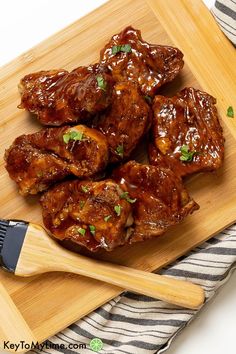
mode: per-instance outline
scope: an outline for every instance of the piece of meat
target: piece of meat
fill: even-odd
[[[98,64],[94,64],[87,67],[79,67],[71,72],[64,70],[41,71],[27,75],[20,81],[19,88],[21,96],[21,104],[17,107],[24,108],[37,115],[38,119],[43,125],[56,126],[84,121],[88,119],[92,116],[108,107],[111,101],[113,82],[112,78],[105,67]]]
[[[35,133],[18,137],[11,146],[5,153],[6,168],[11,178],[18,184],[19,190],[22,195],[35,194],[48,188],[51,184],[64,178],[70,175],[74,175],[80,178],[85,178],[93,176],[99,172],[104,170],[108,162],[108,147],[106,139],[99,131],[79,125],[74,127],[46,128]]]
[[[113,178],[98,182],[86,181],[69,181],[58,184],[43,194],[41,201],[44,225],[52,235],[60,240],[67,241],[83,246],[92,251],[103,249],[110,251],[118,246],[144,240],[162,234],[171,226],[180,222],[186,216],[199,208],[194,200],[190,198],[180,179],[169,169],[145,165],[131,161],[113,171]]]
[[[204,92],[190,87],[184,89],[175,96],[170,98],[162,96],[155,96],[153,107],[154,114],[152,132],[152,141],[149,147],[149,155],[150,163],[154,165],[169,167],[178,175],[183,177],[192,173],[203,171],[211,171],[217,169],[222,165],[224,154],[224,140],[222,128],[219,121],[215,105],[216,99]]]
[[[142,165],[134,161],[130,161],[113,172],[112,178],[118,183],[124,191],[128,192],[128,196],[132,199],[132,209],[134,222],[129,231],[129,243],[141,241],[156,236],[163,234],[170,226],[177,224],[182,221],[185,217],[199,208],[198,204],[190,197],[180,178],[175,175],[170,169],[148,165]]]
[[[110,70],[111,70],[113,78],[118,82],[126,80],[134,81],[139,84],[141,90],[144,95],[153,96],[159,87],[168,82],[172,81],[177,75],[184,65],[182,52],[178,49],[173,47],[160,45],[150,44],[144,41],[141,36],[141,32],[129,26],[118,34],[114,35],[101,51],[100,56],[101,63],[107,65]]]
[[[95,251],[99,249],[103,249],[110,251],[116,247],[122,245],[126,242],[127,234],[127,227],[132,223],[131,212],[131,205],[124,199],[120,198],[122,191],[117,183],[111,180],[107,180],[99,182],[83,181],[74,180],[58,184],[42,195],[41,202],[44,225],[55,238],[62,240],[69,240],[74,243],[85,247],[91,251]]]
[[[106,137],[109,145],[110,153],[110,162],[115,162],[127,159],[138,144],[147,132],[150,127],[152,119],[152,112],[149,106],[141,94],[136,84],[131,82],[118,82],[114,87],[111,107],[104,113],[98,117],[93,126],[100,130]]]

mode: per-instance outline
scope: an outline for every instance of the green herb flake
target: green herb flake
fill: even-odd
[[[108,215],[104,217],[104,221],[107,222],[111,219],[112,216],[110,215]]]
[[[99,88],[103,90],[104,91],[106,91],[107,84],[103,77],[101,75],[97,75],[99,76],[96,76],[97,83]]]
[[[38,171],[37,173],[37,177],[40,178],[44,177],[43,176],[43,172],[42,171]]]
[[[124,154],[124,150],[123,143],[122,145],[118,145],[116,149],[116,153],[123,158]]]
[[[198,152],[194,151],[189,151],[189,147],[187,145],[183,145],[180,150],[181,152],[180,160],[184,162],[191,162],[193,160],[193,156]]]
[[[129,192],[125,191],[127,192],[123,192],[120,196],[121,199],[126,199],[128,196]]]
[[[78,233],[79,233],[84,236],[86,232],[87,231],[83,228],[78,228]]]
[[[74,134],[73,140],[77,141],[78,139],[79,141],[83,140],[84,136],[83,132],[77,131],[79,132],[75,132],[76,134],[75,136]]]
[[[120,216],[122,207],[120,205],[116,205],[114,208],[115,212],[116,212],[117,216]]]
[[[83,140],[84,136],[83,132],[79,131],[73,131],[69,132],[63,135],[63,140],[65,144],[68,144],[70,140],[74,140],[75,141],[79,140]]]
[[[84,193],[87,193],[89,191],[88,187],[87,187],[83,185],[82,184],[81,188]]]
[[[227,116],[231,118],[234,118],[234,110],[232,106],[229,106],[227,110]]]
[[[122,45],[116,45],[112,47],[112,54],[115,55],[120,52],[123,52],[128,53],[132,51],[131,45],[129,44],[124,44]]]
[[[148,95],[145,95],[144,98],[147,102],[148,104],[152,104],[152,97]]]
[[[129,192],[123,192],[120,196],[121,199],[124,199],[128,202],[132,204],[136,202],[137,199],[135,198],[136,199],[131,199],[129,195]]]
[[[69,144],[68,143],[70,139],[70,135],[71,134],[67,133],[63,135],[63,140],[65,144]]]
[[[71,141],[72,140],[74,140],[77,135],[77,132],[76,131],[73,131],[69,132],[69,133]]]
[[[97,228],[93,225],[89,225],[90,233],[93,235],[95,235],[96,229]]]
[[[79,202],[80,208],[80,209],[84,209],[83,208],[85,204],[85,201],[81,201]]]

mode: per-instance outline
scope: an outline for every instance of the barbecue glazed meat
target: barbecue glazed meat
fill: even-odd
[[[141,36],[141,32],[130,27],[128,27],[118,34],[114,35],[102,50],[100,54],[100,59],[101,63],[107,65],[110,70],[111,70],[113,78],[118,82],[128,80],[138,83],[143,94],[146,95],[153,96],[159,87],[168,82],[172,81],[177,75],[184,65],[182,52],[179,49],[168,46],[150,44],[144,41]]]
[[[110,153],[110,162],[114,162],[121,161],[128,158],[131,153],[147,132],[151,124],[152,116],[152,112],[149,106],[141,94],[136,84],[126,81],[128,82],[120,82],[115,85],[112,97],[112,103],[110,108],[105,113],[100,116],[93,126],[100,130],[106,137],[109,145]]]
[[[166,168],[147,165],[142,165],[134,161],[131,161],[115,170],[112,177],[120,185],[123,190],[127,192],[133,203],[132,210],[134,222],[129,231],[130,236],[129,243],[133,243],[163,234],[170,226],[177,224],[183,220],[187,216],[199,208],[198,204],[190,197],[181,180],[171,170]]]
[[[44,125],[58,126],[66,124],[80,122],[85,120],[108,107],[111,101],[113,82],[112,77],[108,74],[107,69],[97,64],[86,67],[80,67],[70,72],[63,70],[42,71],[27,75],[22,79],[19,85],[19,90],[21,94],[21,103],[18,108],[24,108],[37,115],[40,122]]]
[[[131,212],[131,205],[124,199],[120,198],[122,191],[119,186],[113,180],[107,180],[99,182],[81,181],[76,180],[62,183],[55,186],[41,196],[41,202],[44,225],[51,233],[55,237],[61,240],[68,240],[85,247],[91,251],[95,251],[99,249],[103,249],[110,251],[114,248],[125,243],[127,236],[127,227],[132,223]]]
[[[118,246],[143,240],[163,234],[169,227],[180,222],[186,216],[199,208],[194,200],[190,198],[180,179],[169,169],[143,165],[131,161],[114,171],[113,176],[116,181],[108,179],[100,182],[82,181],[68,181],[55,186],[43,194],[41,201],[44,225],[51,233],[55,237],[61,240],[68,240],[85,247],[91,251],[102,249],[109,251]]]
[[[6,168],[11,178],[18,184],[19,190],[22,195],[35,194],[46,189],[55,182],[61,180],[69,175],[74,175],[81,178],[86,178],[92,176],[101,171],[106,167],[108,160],[108,146],[105,137],[96,130],[79,125],[72,128],[66,126],[59,128],[51,128],[43,129],[35,133],[18,137],[11,146],[5,153]]]
[[[152,133],[152,142],[149,147],[149,155],[150,163],[154,165],[169,167],[178,175],[183,177],[189,174],[202,171],[211,171],[217,169],[222,165],[224,154],[224,141],[223,132],[218,117],[215,105],[216,101],[213,97],[206,93],[192,88],[186,88],[171,98],[160,96],[155,96],[153,107],[154,115]]]

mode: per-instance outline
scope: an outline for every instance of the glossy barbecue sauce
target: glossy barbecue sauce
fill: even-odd
[[[152,132],[152,141],[149,146],[149,156],[151,164],[170,168],[178,175],[182,177],[194,173],[202,171],[209,171],[217,169],[222,165],[224,154],[224,140],[222,128],[219,121],[217,111],[215,105],[216,101],[213,97],[206,93],[192,88],[186,88],[172,98],[161,96],[155,96],[153,107],[154,114]]]
[[[145,100],[138,87],[136,84],[129,81],[124,82],[115,83],[112,98],[112,106],[104,114],[100,115],[98,120],[95,125],[106,137],[109,145],[110,155],[109,162],[118,162],[127,159],[138,144],[147,132],[150,127],[152,119],[152,113],[151,109]]]
[[[94,176],[102,171],[106,168],[108,161],[108,145],[105,137],[99,131],[87,127],[83,125],[78,125],[74,127],[46,128],[32,134],[24,135],[17,138],[5,154],[6,168],[10,176],[19,186],[20,193],[24,195],[37,193],[47,189],[54,183],[68,176],[74,175],[80,178],[87,178]]]
[[[173,80],[176,75],[177,75],[184,65],[182,52],[178,49],[173,47],[150,44],[144,41],[141,36],[141,32],[131,27],[128,27],[118,34],[114,35],[101,52],[100,57],[101,63],[108,66],[112,73],[113,78],[118,82],[129,80],[138,83],[141,90],[144,95],[153,96],[159,87],[165,83]]]
[[[131,210],[131,206],[125,199],[121,198],[122,192],[118,184],[111,180],[107,180],[98,182],[85,181],[81,182],[77,181],[65,182],[53,188],[44,194],[41,200],[44,224],[53,235],[61,240],[68,240],[85,247],[91,251],[102,249],[109,251],[118,246],[123,245],[126,241],[126,230]]]
[[[123,190],[128,191],[131,199],[136,200],[132,205],[134,224],[130,227],[133,229],[130,235],[129,243],[131,243],[144,240],[144,239],[163,234],[169,226],[173,225],[180,222],[185,217],[189,214],[198,209],[198,205],[188,194],[181,180],[169,169],[140,164],[134,161],[129,162],[115,170],[112,177],[120,184]]]
[[[71,72],[63,70],[40,71],[40,72],[27,75],[21,80],[19,87],[21,95],[21,103],[18,108],[24,108],[37,115],[38,119],[43,125],[58,126],[68,123],[74,123],[83,121],[106,108],[110,105],[113,85],[113,79],[108,73],[107,68],[98,64],[94,64],[87,67],[79,67]]]

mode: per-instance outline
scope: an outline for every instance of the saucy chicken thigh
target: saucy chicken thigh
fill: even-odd
[[[116,247],[125,244],[127,237],[127,228],[132,223],[131,210],[131,205],[126,200],[121,198],[122,191],[118,184],[111,180],[107,180],[99,182],[84,181],[82,182],[78,181],[70,181],[59,184],[55,186],[41,197],[41,204],[44,224],[53,236],[61,240],[68,240],[85,247],[91,251],[95,251],[101,248],[110,251]]]
[[[35,194],[46,189],[52,184],[70,175],[74,175],[80,178],[86,178],[94,175],[99,172],[104,170],[108,162],[108,146],[105,137],[95,129],[88,128],[82,125],[72,127],[51,128],[43,129],[35,133],[18,137],[11,146],[5,153],[6,168],[11,178],[18,184],[19,190],[22,195]]]
[[[134,222],[129,231],[130,236],[128,242],[131,243],[144,240],[156,236],[163,234],[170,226],[177,224],[182,221],[185,217],[199,208],[198,204],[190,197],[180,178],[175,175],[170,169],[166,168],[140,164],[134,161],[130,161],[114,171],[112,177],[128,195],[130,200],[135,201],[132,205],[132,214]]]
[[[144,41],[141,36],[141,32],[129,26],[118,34],[114,35],[101,51],[100,56],[100,62],[103,64],[108,66],[116,82],[124,81],[128,80],[132,82],[136,82],[139,86],[143,95],[153,96],[159,87],[168,82],[172,81],[177,75],[184,65],[182,52],[178,49],[173,47],[153,44],[150,44]]]
[[[96,120],[93,126],[100,130],[106,137],[109,145],[110,155],[110,162],[115,162],[127,159],[138,144],[147,132],[151,125],[152,117],[152,111],[139,90],[136,84],[126,81],[128,82],[120,82],[115,84],[112,97],[112,102],[111,107]]]
[[[154,100],[153,109],[154,114],[152,132],[152,141],[149,146],[149,155],[150,163],[154,165],[168,167],[172,169],[176,175],[183,176],[196,172],[215,170],[222,165],[224,154],[224,142],[223,131],[219,121],[217,111],[215,106],[216,100],[211,95],[196,89],[190,87],[183,90],[173,97],[156,96]]]
[[[112,89],[113,85],[113,80],[105,67],[97,64],[86,67],[79,67],[71,72],[64,70],[60,70],[42,71],[27,75],[22,79],[19,85],[19,89],[21,96],[21,104],[17,107],[24,108],[37,115],[38,119],[43,125],[56,126],[84,121],[92,116],[108,107],[111,102]]]
[[[189,214],[198,209],[198,205],[189,196],[180,179],[169,169],[152,166],[142,165],[132,160],[114,171],[112,178],[100,182],[82,181],[68,181],[55,186],[41,197],[44,224],[53,236],[61,240],[69,240],[77,244],[84,246],[91,251],[102,249],[109,251],[118,246],[144,240],[148,238],[163,234],[169,227],[180,222]]]

